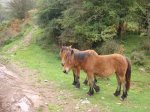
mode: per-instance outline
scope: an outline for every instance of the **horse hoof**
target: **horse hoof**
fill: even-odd
[[[88,81],[86,80],[82,83],[86,85],[87,85]]]
[[[124,98],[120,97],[120,100],[123,101],[124,101]]]
[[[116,91],[114,94],[115,97],[116,95],[116,97],[120,95],[120,91]]]
[[[94,93],[94,91],[89,91],[86,93],[90,96],[92,96]]]
[[[99,86],[97,86],[94,88],[96,92],[99,92],[100,90]]]
[[[87,92],[87,94],[88,96],[92,96],[94,93]]]
[[[77,83],[75,86],[77,87],[75,88],[80,88],[80,84]]]
[[[74,82],[73,81],[72,85],[76,85],[78,83]]]
[[[120,98],[121,101],[124,101],[126,97],[122,96]]]

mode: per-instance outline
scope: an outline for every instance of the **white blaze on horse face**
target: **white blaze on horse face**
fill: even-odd
[[[65,66],[64,67],[64,70],[67,74],[70,70],[70,68]]]
[[[65,61],[63,60],[61,62],[63,66],[65,63]]]
[[[66,66],[65,70],[68,74],[69,71],[69,68],[67,67]]]

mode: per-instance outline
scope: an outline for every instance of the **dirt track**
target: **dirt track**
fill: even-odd
[[[25,80],[21,77],[18,76],[13,72],[7,69],[4,65],[0,64],[0,97],[0,112],[33,112],[38,107],[42,104],[42,97],[41,99],[40,94],[34,91],[33,90],[31,86],[30,87],[28,82],[28,85]]]

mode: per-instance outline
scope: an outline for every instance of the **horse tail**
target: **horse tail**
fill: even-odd
[[[128,65],[125,76],[126,78],[126,86],[127,92],[129,90],[130,86],[131,73],[131,66],[130,62],[128,58],[126,58]]]

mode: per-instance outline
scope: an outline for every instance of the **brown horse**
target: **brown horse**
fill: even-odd
[[[64,70],[66,73],[75,66],[80,66],[80,68],[84,70],[87,74],[88,79],[90,87],[90,88],[88,92],[89,95],[93,95],[94,93],[94,88],[97,93],[100,89],[98,88],[100,87],[96,85],[94,81],[94,74],[97,74],[97,76],[104,77],[110,76],[111,74],[116,73],[117,81],[118,81],[118,85],[116,90],[114,94],[116,96],[120,95],[121,89],[121,85],[123,85],[123,93],[121,97],[122,101],[123,100],[127,97],[127,93],[129,89],[130,85],[131,71],[131,67],[130,63],[128,59],[122,55],[118,54],[104,55],[90,55],[87,53],[83,53],[82,56],[82,61],[81,58],[79,58],[81,54],[74,51],[74,50],[70,50],[72,51],[68,52],[66,56],[67,58],[66,62],[64,64]]]
[[[68,60],[67,56],[68,52],[71,52],[69,51],[74,50],[74,52],[79,53],[79,57],[77,58],[80,58],[81,61],[83,57],[84,59],[84,55],[81,55],[85,53],[92,55],[98,55],[94,50],[90,50],[80,51],[76,49],[72,49],[71,46],[62,46],[61,50],[60,50],[61,64],[63,67],[66,59],[67,60]],[[80,88],[79,76],[80,74],[80,66],[73,66],[75,67],[71,68],[73,72],[73,74],[74,80],[72,84],[76,86],[78,88]],[[88,79],[86,78],[84,82],[85,86],[88,82]],[[96,83],[97,81],[95,76],[95,79],[94,79]]]

